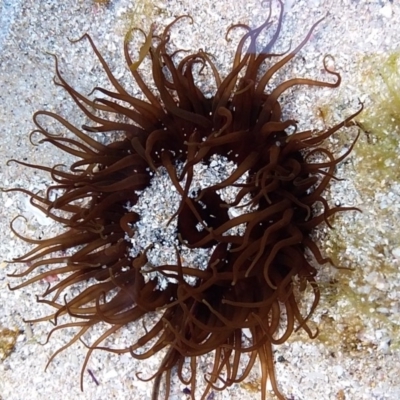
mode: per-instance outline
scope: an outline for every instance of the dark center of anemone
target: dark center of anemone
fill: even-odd
[[[235,163],[222,156],[214,155],[206,162],[201,162],[194,165],[192,170],[193,174],[188,191],[188,200],[197,206],[199,213],[203,218],[200,223],[195,216],[190,220],[181,221],[177,213],[183,200],[181,195],[173,183],[165,167],[158,167],[155,173],[151,173],[152,178],[148,187],[141,191],[135,191],[139,198],[135,205],[127,204],[127,211],[136,213],[140,216],[140,220],[133,224],[134,236],[125,238],[131,243],[130,255],[134,258],[138,256],[147,249],[147,264],[140,269],[146,281],[154,279],[158,281],[157,289],[165,289],[169,283],[177,283],[176,279],[162,275],[155,270],[157,266],[166,265],[176,265],[178,256],[183,266],[205,270],[216,245],[190,248],[185,244],[195,236],[202,235],[211,226],[217,227],[221,219],[226,221],[226,217],[218,219],[218,212],[212,213],[213,205],[197,199],[202,190],[212,186],[219,185],[233,174],[237,167]],[[229,221],[250,211],[254,208],[246,204],[251,200],[250,195],[244,196],[237,205],[229,207],[229,204],[234,203],[242,185],[246,183],[248,176],[248,170],[232,184],[217,190],[215,199],[219,198],[217,206],[226,205],[224,216],[228,215]],[[222,236],[243,236],[245,229],[245,224],[240,224],[226,230]],[[178,176],[182,173],[185,164],[177,160],[174,166]],[[184,278],[187,283],[195,285],[197,278],[185,274]],[[184,190],[187,180],[186,175],[180,182],[180,187]],[[177,226],[186,225],[182,231],[187,233],[182,236]]]

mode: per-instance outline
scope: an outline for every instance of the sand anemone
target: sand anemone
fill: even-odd
[[[66,228],[62,234],[41,241],[23,237],[10,225],[15,235],[33,245],[33,249],[12,262],[29,265],[24,271],[9,276],[27,278],[15,290],[56,274],[61,280],[50,285],[39,300],[55,309],[39,321],[52,320],[56,324],[50,333],[68,327],[76,328],[74,338],[50,358],[81,339],[96,323],[105,322],[109,327],[89,348],[82,372],[95,349],[105,349],[119,354],[128,353],[139,359],[145,359],[166,348],[167,352],[156,374],[153,398],[158,398],[161,377],[165,376],[168,397],[172,368],[194,397],[198,356],[214,353],[214,369],[205,377],[207,385],[202,398],[212,389],[221,390],[246,378],[258,358],[261,366],[261,398],[266,399],[266,381],[270,378],[274,393],[282,399],[275,377],[272,345],[283,343],[295,330],[304,329],[310,337],[316,336],[306,324],[319,302],[319,289],[315,280],[316,270],[306,253],[306,248],[318,264],[328,263],[310,236],[311,231],[335,214],[352,208],[330,206],[324,197],[324,191],[334,177],[334,169],[351,151],[355,141],[344,154],[337,158],[321,144],[340,129],[347,126],[355,114],[323,132],[297,131],[296,121],[282,119],[280,96],[294,85],[338,87],[341,76],[328,68],[325,58],[323,63],[326,74],[334,78],[333,82],[295,78],[282,82],[267,90],[275,73],[293,59],[306,43],[319,20],[296,48],[282,55],[271,53],[281,29],[282,7],[275,31],[268,43],[258,44],[260,34],[275,25],[271,14],[261,26],[253,29],[240,23],[228,29],[244,29],[229,74],[222,79],[209,54],[202,51],[183,55],[169,50],[169,33],[178,20],[191,17],[179,17],[160,34],[145,34],[139,60],[133,63],[126,40],[125,57],[133,79],[144,95],[144,99],[135,98],[118,82],[89,35],[84,35],[104,69],[114,89],[95,88],[93,92],[102,95],[92,99],[78,92],[62,77],[56,57],[56,85],[61,86],[94,124],[79,128],[53,112],[39,111],[34,114],[35,135],[41,135],[40,143],[47,142],[78,159],[68,167],[35,165],[15,160],[11,161],[49,173],[54,181],[44,195],[18,188],[8,190],[26,193],[34,206]],[[153,243],[135,254],[131,253],[142,217],[135,207],[154,178],[162,173],[168,177],[180,198],[168,223],[175,223],[174,262],[154,264],[147,259]],[[150,313],[157,312],[157,320],[138,341],[123,349],[108,349],[101,344],[129,323],[139,323]],[[235,167],[221,180],[193,190],[194,176],[198,165],[210,170],[216,157]],[[207,249],[208,259],[203,267],[182,261],[183,250]],[[212,97],[206,96],[197,84],[197,76],[209,70],[218,88]],[[150,90],[141,75],[140,66],[145,57],[150,57],[155,90]],[[298,305],[298,295],[308,287],[315,298],[305,314]],[[48,117],[74,136],[50,133],[42,121]],[[70,299],[63,296],[64,290],[87,283],[78,295]],[[92,132],[103,132],[108,143],[101,143],[93,138]],[[234,189],[234,199],[228,200],[220,194],[227,189]],[[63,314],[74,317],[73,321],[56,325]],[[191,377],[183,375],[184,362],[190,363]],[[244,339],[243,330],[249,333],[250,339]]]

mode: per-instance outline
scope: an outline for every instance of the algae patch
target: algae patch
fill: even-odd
[[[120,25],[121,33],[125,35],[127,31],[128,32],[134,30],[132,29],[141,28],[148,32],[148,27],[151,26],[158,17],[167,15],[167,12],[163,5],[160,3],[148,0],[139,0],[135,2],[133,7],[121,15],[120,20],[121,24]]]
[[[330,221],[335,229],[327,231],[321,241],[326,255],[330,257],[336,266],[351,270],[337,270],[332,281],[319,282],[322,297],[320,305],[325,311],[318,324],[320,334],[317,339],[334,348],[339,342],[342,350],[353,354],[369,348],[381,349],[383,352],[400,349],[400,307],[399,303],[400,283],[400,237],[399,233],[400,219],[400,52],[387,55],[373,55],[363,56],[360,60],[357,75],[352,83],[363,95],[361,99],[364,105],[364,110],[357,119],[357,124],[361,129],[361,135],[348,163],[343,163],[339,177],[346,179],[339,184],[348,189],[349,197],[344,200],[345,204],[359,207],[363,212],[349,215],[335,215]],[[323,121],[332,119],[330,107],[325,106],[319,109],[319,114]],[[338,143],[341,147],[348,138],[337,136]]]
[[[363,89],[368,96],[364,112],[359,116],[358,122],[366,134],[359,142],[355,149],[358,161],[360,185],[367,186],[365,180],[369,182],[383,186],[387,183],[400,180],[400,77],[400,53],[393,53],[382,60],[382,56],[366,56],[362,61],[366,64],[362,76]],[[373,186],[369,187],[373,190]]]
[[[21,332],[17,329],[11,329],[3,327],[0,326],[0,361],[4,360],[11,354],[14,349],[17,338],[20,333]]]

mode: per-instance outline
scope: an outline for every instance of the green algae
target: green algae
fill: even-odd
[[[400,134],[400,53],[395,52],[387,56],[365,56],[362,61],[366,65],[361,76],[364,90],[367,96],[364,110],[357,121],[365,133],[355,148],[358,170],[358,182],[366,191],[371,190],[378,184],[383,186],[392,181],[400,181],[400,158],[399,154]],[[368,185],[367,182],[374,183],[374,185]]]
[[[356,213],[349,215],[338,214],[329,219],[335,229],[329,230],[320,243],[321,247],[326,255],[331,258],[335,266],[348,268],[348,270],[339,269],[333,280],[318,283],[321,293],[320,309],[324,310],[318,324],[319,335],[316,339],[328,347],[333,349],[339,345],[341,350],[355,354],[375,345],[364,337],[364,333],[370,329],[384,331],[391,339],[390,350],[400,350],[400,318],[396,310],[396,305],[390,294],[391,290],[399,290],[400,271],[391,251],[400,247],[398,231],[399,217],[396,206],[396,201],[390,198],[392,186],[400,183],[400,52],[395,52],[388,55],[365,55],[360,60],[355,84],[364,95],[361,99],[365,110],[356,118],[356,123],[361,129],[361,135],[348,161],[343,166],[342,177],[348,177],[358,197],[356,205],[362,209],[363,214]],[[333,108],[338,109],[339,104],[324,104],[318,108],[318,115],[328,126],[333,118]],[[338,135],[335,148],[348,144],[349,138]],[[342,101],[339,97],[335,102]]]
[[[154,1],[148,0],[139,0],[135,2],[134,7],[130,9],[121,15],[120,19],[121,23],[120,25],[121,33],[125,34],[135,29],[140,28],[145,31],[149,31],[149,26],[152,26],[156,17],[161,16],[167,16],[167,10],[154,3]]]

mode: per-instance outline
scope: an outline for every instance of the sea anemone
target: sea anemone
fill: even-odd
[[[155,375],[153,399],[158,397],[161,378],[165,376],[167,398],[173,369],[194,398],[198,356],[214,353],[214,366],[205,378],[207,382],[202,399],[212,390],[221,390],[245,379],[258,358],[261,366],[261,398],[266,399],[266,382],[270,379],[274,393],[283,400],[276,381],[272,346],[285,342],[293,332],[303,328],[312,339],[315,335],[307,324],[319,301],[320,293],[315,278],[317,271],[311,259],[320,265],[331,261],[323,256],[310,234],[333,215],[353,208],[331,206],[324,197],[324,191],[334,177],[335,167],[352,151],[356,138],[341,156],[336,157],[321,144],[341,128],[348,126],[358,111],[340,123],[322,132],[307,131],[297,132],[296,120],[282,120],[280,96],[295,85],[338,87],[341,75],[328,68],[326,56],[323,62],[325,72],[335,78],[333,82],[295,78],[271,86],[271,80],[303,47],[320,21],[316,22],[298,46],[282,55],[271,53],[281,30],[283,10],[282,2],[276,29],[267,44],[260,44],[259,35],[275,24],[271,13],[262,25],[253,29],[243,24],[233,25],[228,32],[238,28],[246,30],[238,45],[230,73],[222,79],[209,53],[201,50],[191,55],[169,50],[170,31],[178,20],[189,16],[177,17],[159,36],[152,30],[145,36],[138,61],[132,62],[126,39],[124,47],[126,61],[133,79],[144,95],[143,99],[132,96],[117,80],[89,35],[83,36],[90,44],[113,86],[112,91],[97,87],[92,91],[102,94],[93,99],[78,92],[62,76],[55,56],[56,84],[66,90],[76,105],[94,124],[78,128],[54,112],[38,111],[32,116],[37,128],[31,135],[43,135],[39,143],[48,143],[77,158],[69,167],[36,165],[16,160],[11,161],[49,173],[54,181],[44,195],[21,188],[6,189],[26,193],[34,206],[65,227],[65,232],[47,239],[37,240],[24,237],[10,224],[15,235],[34,246],[32,250],[12,262],[29,265],[24,271],[9,276],[29,278],[11,290],[19,289],[56,275],[61,279],[49,285],[38,301],[54,308],[54,312],[38,321],[52,320],[56,326],[50,332],[72,327],[78,329],[73,338],[53,355],[49,362],[61,351],[79,340],[96,324],[104,321],[109,328],[89,346],[82,372],[95,349],[105,349],[119,354],[128,353],[138,359],[146,359],[167,348],[166,354]],[[172,229],[176,238],[172,243],[174,261],[154,263],[149,256],[155,243],[135,251],[143,221],[139,204],[143,194],[162,175],[172,182],[170,190],[179,196],[172,214],[160,229]],[[130,323],[141,323],[149,313],[158,319],[138,341],[123,349],[107,349],[102,343]],[[198,184],[198,175],[221,164],[229,165],[228,173],[208,184]],[[198,76],[209,70],[218,88],[212,96],[206,96],[198,84]],[[151,89],[140,73],[141,62],[150,57],[155,89]],[[307,287],[313,294],[313,302],[306,313],[299,305],[299,296]],[[59,124],[74,136],[50,133],[43,122],[47,118]],[[207,261],[201,265],[185,260],[184,254],[201,250]],[[79,294],[70,299],[63,295],[67,288],[85,286]],[[95,140],[91,133],[105,134],[106,144]],[[56,324],[62,315],[74,317],[72,322]],[[189,362],[191,377],[184,375],[184,363]]]

